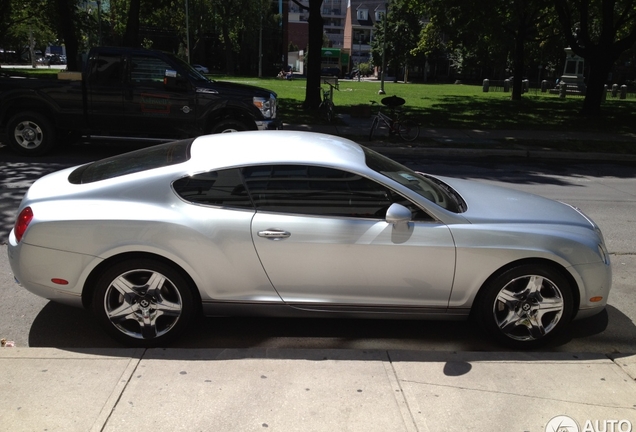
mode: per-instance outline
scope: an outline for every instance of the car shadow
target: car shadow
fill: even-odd
[[[319,350],[387,351],[391,350],[457,352],[514,352],[491,341],[474,322],[466,321],[363,320],[343,319],[229,317],[205,318],[201,317],[175,342],[166,348],[189,349],[240,350],[248,349]],[[49,302],[36,317],[31,327],[28,341],[30,347],[49,347],[72,351],[82,351],[88,349],[95,353],[103,352],[112,355],[112,348],[123,348],[120,344],[107,336],[89,311]],[[636,352],[636,327],[629,318],[611,305],[605,311],[593,317],[573,322],[559,339],[535,351],[544,352],[582,352],[603,355]]]

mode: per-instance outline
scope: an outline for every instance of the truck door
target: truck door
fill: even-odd
[[[124,71],[121,53],[114,51],[99,51],[90,58],[86,85],[87,91],[86,101],[87,105],[88,122],[92,130],[99,131],[118,132],[112,129],[120,124],[123,116],[123,83]]]
[[[124,94],[124,110],[125,122],[137,135],[172,136],[190,136],[196,121],[194,93],[185,77],[177,76],[175,81],[180,85],[165,85],[166,71],[170,71],[169,75],[174,75],[174,67],[162,59],[151,55],[133,53],[131,57],[129,67],[129,77]]]

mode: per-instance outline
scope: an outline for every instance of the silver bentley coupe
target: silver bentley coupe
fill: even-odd
[[[50,300],[90,308],[107,333],[129,346],[162,346],[179,336],[199,312],[209,316],[251,315],[309,317],[429,319],[443,320],[473,318],[492,336],[512,348],[533,348],[551,339],[574,319],[587,317],[604,310],[611,285],[611,268],[603,237],[596,224],[575,207],[530,194],[476,182],[416,172],[347,139],[292,130],[205,136],[155,146],[56,172],[37,180],[23,197],[9,241],[9,261],[16,279],[25,289]]]

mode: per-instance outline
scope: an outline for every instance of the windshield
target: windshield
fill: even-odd
[[[406,167],[369,149],[362,147],[366,157],[366,163],[368,167],[379,173],[404,186],[426,199],[442,207],[447,210],[457,213],[463,212],[466,208],[465,203],[458,193],[447,184],[431,176],[413,171]]]

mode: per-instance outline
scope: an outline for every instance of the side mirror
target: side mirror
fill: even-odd
[[[394,203],[387,209],[386,216],[386,222],[394,225],[402,222],[407,223],[412,220],[412,214],[410,210],[404,206],[398,203]]]
[[[176,71],[167,69],[165,71],[163,82],[165,87],[170,90],[184,90],[186,86],[186,82],[183,78],[178,75]]]

